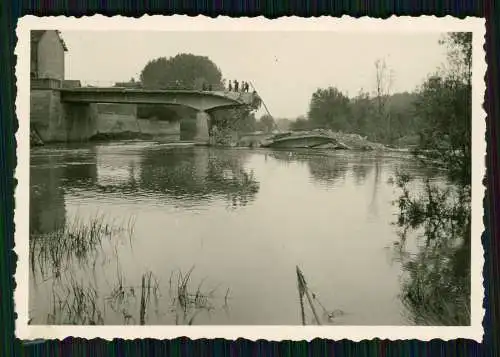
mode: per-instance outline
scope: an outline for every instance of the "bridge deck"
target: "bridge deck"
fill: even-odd
[[[119,103],[142,104],[173,104],[184,105],[204,110],[208,110],[220,107],[232,107],[253,104],[258,95],[254,93],[222,91],[174,90],[144,89],[112,87],[80,87],[76,88],[60,88],[62,102],[83,103]]]
[[[237,101],[250,102],[258,95],[256,93],[246,92],[222,91],[183,90],[172,90],[150,89],[144,89],[113,87],[79,87],[77,88],[64,88],[58,89],[64,94],[68,94],[73,96],[78,94],[85,95],[93,94],[98,95],[114,94],[118,95],[123,94],[134,95],[132,94],[143,95],[184,95],[207,96],[213,96],[222,97]]]

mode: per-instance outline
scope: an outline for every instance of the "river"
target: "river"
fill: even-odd
[[[302,321],[296,267],[300,267],[321,324],[358,325],[410,325],[412,320],[400,298],[403,269],[396,253],[398,238],[396,227],[392,224],[396,219],[398,190],[389,181],[399,169],[418,175],[429,175],[429,169],[412,160],[408,154],[340,151],[326,152],[250,149],[226,149],[199,147],[179,147],[151,142],[124,142],[90,145],[50,146],[31,149],[30,228],[31,232],[30,319],[33,324],[58,323],[150,324],[301,325]],[[315,323],[314,313],[304,295],[305,323]],[[61,240],[61,230],[80,240],[78,245]],[[108,223],[102,236],[96,231]],[[93,221],[94,229],[85,227]],[[410,248],[418,243],[407,242]]]

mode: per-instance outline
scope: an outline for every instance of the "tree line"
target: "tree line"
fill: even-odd
[[[360,90],[356,97],[351,98],[335,87],[319,88],[312,96],[307,116],[301,116],[289,125],[292,130],[330,129],[334,131],[339,131],[358,134],[367,137],[369,140],[389,144],[414,144],[417,140],[420,120],[413,107],[419,94],[406,92],[385,95],[382,99],[372,95],[368,91]]]

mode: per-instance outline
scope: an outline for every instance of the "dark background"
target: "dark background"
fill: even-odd
[[[498,147],[500,93],[499,88],[499,28],[500,4],[494,0],[475,1],[471,0],[449,1],[425,0],[415,1],[368,1],[336,0],[320,2],[306,1],[217,1],[101,0],[77,0],[69,1],[57,0],[21,1],[1,0],[0,5],[0,183],[0,332],[0,356],[28,355],[45,356],[151,356],[155,355],[192,356],[418,356],[500,356],[500,301],[499,288],[500,256],[499,221],[500,203],[498,199],[500,186]],[[13,301],[14,273],[17,259],[13,251],[14,239],[14,226],[13,222],[15,181],[13,175],[16,164],[16,146],[15,133],[18,127],[15,112],[16,83],[14,70],[16,62],[14,51],[17,40],[15,33],[18,18],[25,15],[49,16],[64,15],[77,17],[98,14],[110,16],[119,15],[138,17],[146,13],[170,15],[175,14],[199,15],[258,16],[263,15],[269,18],[294,15],[306,17],[323,15],[340,16],[345,14],[356,17],[365,16],[384,18],[394,15],[478,16],[486,18],[486,46],[488,69],[486,77],[485,109],[487,113],[487,175],[485,182],[487,189],[484,214],[485,232],[482,239],[485,250],[484,280],[486,297],[484,303],[486,313],[484,321],[485,335],[482,344],[463,339],[448,341],[434,340],[427,342],[412,340],[397,341],[377,340],[354,342],[346,340],[338,341],[320,340],[292,342],[288,341],[277,342],[240,340],[191,340],[184,338],[172,340],[120,340],[108,341],[95,339],[91,341],[68,338],[62,341],[20,341],[14,337],[15,318]]]

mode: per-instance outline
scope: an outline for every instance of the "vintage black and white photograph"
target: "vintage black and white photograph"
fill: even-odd
[[[329,28],[281,30],[277,27],[244,27],[193,29],[196,19],[186,19],[186,30],[136,27],[130,21],[122,28],[91,27],[82,18],[57,24],[56,19],[25,27],[18,56],[18,84],[24,105],[17,108],[19,120],[16,220],[16,246],[20,261],[15,280],[24,282],[25,302],[15,302],[23,310],[26,327],[111,325],[119,337],[119,326],[237,326],[418,327],[480,327],[482,316],[482,219],[484,134],[481,93],[473,78],[483,80],[482,33],[469,26],[435,27],[410,26],[411,17],[403,27],[378,31],[356,27],[357,19],[350,19],[353,30]]]

